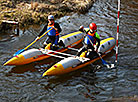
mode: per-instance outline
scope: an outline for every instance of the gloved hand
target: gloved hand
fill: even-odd
[[[98,49],[96,45],[93,45],[94,48],[97,53],[98,51]]]
[[[35,41],[38,41],[39,39],[39,37],[36,37]]]
[[[94,49],[97,49],[97,46],[95,44],[93,45]]]
[[[58,29],[53,26],[51,27],[57,31]]]
[[[80,26],[79,31],[84,32],[84,27],[82,26]]]

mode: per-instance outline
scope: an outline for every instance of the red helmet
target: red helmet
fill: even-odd
[[[95,23],[91,23],[89,26],[90,29],[94,31],[95,30],[97,30],[97,25]]]

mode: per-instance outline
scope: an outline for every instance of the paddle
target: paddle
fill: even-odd
[[[108,67],[106,68],[113,68],[114,67],[114,63],[113,65],[112,63],[110,67],[109,64],[105,61],[103,60],[100,54],[96,51],[95,52],[97,53],[101,60],[103,64],[104,65]],[[91,40],[87,34],[86,31],[84,29],[84,31],[86,34],[86,35],[88,38],[92,46],[94,47],[94,46]]]
[[[15,56],[23,52],[33,45],[34,44],[45,35],[50,31],[54,28],[52,28],[50,29],[38,38],[38,40],[35,40],[32,42],[27,46],[23,49],[20,50],[16,52],[13,56]]]

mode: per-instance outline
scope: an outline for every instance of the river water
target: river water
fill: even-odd
[[[45,69],[45,67],[48,67],[60,59],[51,58],[47,60],[41,61],[39,62],[21,66],[2,66],[3,63],[11,57],[13,53],[23,48],[34,39],[39,32],[43,25],[34,27],[34,26],[30,28],[24,32],[20,30],[20,36],[15,37],[8,34],[1,34],[0,41],[0,101],[3,102],[92,102],[90,101],[99,102],[138,102],[138,41],[138,0],[121,0],[120,24],[119,41],[119,45],[118,64],[115,69],[108,69],[102,65],[101,61],[97,61],[93,66],[90,65],[77,71],[61,76],[53,76],[42,78],[41,75]],[[78,29],[80,25],[85,25],[83,26],[88,27],[89,23],[94,22],[98,25],[98,31],[101,37],[101,38],[111,36],[116,37],[117,7],[117,0],[97,0],[93,6],[88,13],[84,14],[74,14],[71,16],[66,16],[61,18],[56,21],[59,22],[63,29],[62,34],[71,32]],[[109,57],[103,58],[109,63],[114,63],[115,59],[115,54],[114,52],[111,54],[107,56]],[[102,66],[102,69],[98,71],[94,74],[90,71],[98,65]],[[39,47],[42,45],[42,40],[34,46]]]

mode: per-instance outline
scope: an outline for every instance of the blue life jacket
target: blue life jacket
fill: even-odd
[[[94,37],[93,37],[89,35],[87,35],[84,39],[85,44],[91,44],[91,43],[88,38],[88,36],[94,45]]]
[[[53,27],[51,26],[54,26],[54,22],[52,25],[48,25],[47,27],[47,31],[50,30],[47,34],[49,36],[56,36],[56,30],[55,29],[49,30]]]
[[[99,38],[99,34],[97,32],[91,33],[89,31],[87,35],[84,39],[84,43],[86,44],[90,44],[92,43],[88,40],[90,39],[94,45],[95,43],[96,45],[96,38],[95,40],[94,36],[98,38]],[[89,37],[89,38],[88,39],[88,37]]]

